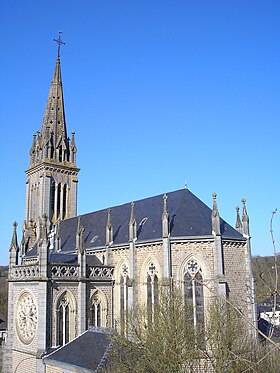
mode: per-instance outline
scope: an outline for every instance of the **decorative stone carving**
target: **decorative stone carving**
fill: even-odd
[[[91,278],[103,278],[112,279],[114,267],[101,267],[95,266],[97,267],[88,267],[88,277]]]
[[[157,275],[158,272],[154,263],[152,262],[151,262],[148,267],[148,272],[146,273],[152,277],[156,275]]]
[[[77,277],[78,275],[78,267],[73,265],[56,265],[51,267],[51,276],[54,278],[60,278]]]
[[[200,267],[198,263],[198,262],[192,259],[187,262],[187,264],[185,268],[185,272],[188,272],[193,278],[200,269]]]
[[[128,272],[129,270],[127,265],[125,264],[123,264],[121,269],[121,273],[124,278],[126,278],[128,276]]]
[[[34,299],[32,295],[28,292],[24,292],[20,297],[17,303],[16,320],[16,329],[19,337],[21,341],[25,344],[30,344],[34,338],[37,328],[37,307]]]
[[[12,268],[11,267],[10,274],[11,278],[16,279],[14,280],[19,280],[32,278],[33,279],[39,277],[39,266],[37,265],[29,265],[25,266],[16,266]]]

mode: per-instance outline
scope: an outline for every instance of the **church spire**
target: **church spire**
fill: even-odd
[[[75,164],[76,160],[76,153],[77,151],[74,140],[73,135],[71,145],[69,139],[67,136],[67,131],[65,115],[63,94],[61,70],[60,57],[60,45],[65,44],[61,40],[61,31],[58,39],[54,39],[58,45],[58,58],[57,56],[55,67],[48,94],[46,107],[43,119],[41,130],[36,138],[34,137],[30,152],[30,165],[32,166],[37,163],[42,161],[51,160],[61,163],[67,162]]]
[[[47,102],[41,128],[34,136],[30,152],[30,163],[29,167],[26,171],[27,176],[26,211],[25,218],[26,224],[29,228],[31,221],[38,226],[40,218],[45,214],[52,224],[56,223],[58,219],[63,220],[75,216],[77,211],[77,177],[79,170],[76,166],[76,156],[77,150],[75,142],[74,131],[72,134],[72,140],[68,139],[65,115],[61,72],[60,51],[60,46],[64,44],[61,40],[61,31],[57,41],[58,47],[58,53],[47,99]]]
[[[69,160],[69,142],[67,136],[67,132],[65,116],[63,94],[61,72],[60,59],[57,59],[53,76],[50,87],[45,111],[42,126],[41,134],[42,146],[48,146],[50,149],[48,158],[53,158],[59,161],[65,161]]]

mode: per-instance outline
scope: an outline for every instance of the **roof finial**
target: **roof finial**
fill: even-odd
[[[213,194],[212,192],[213,200],[212,217],[212,234],[215,235],[220,235],[220,218],[217,203],[216,198],[217,200],[217,194],[215,191]]]
[[[58,39],[53,39],[53,41],[55,41],[58,45],[58,54],[57,58],[60,59],[60,47],[61,45],[65,45],[65,44],[61,39],[61,37],[62,31],[58,31],[59,34]]]
[[[241,203],[242,201],[243,208],[242,219],[243,227],[243,231],[244,235],[249,237],[250,236],[249,229],[249,218],[246,207],[246,199],[244,198],[242,198]]]
[[[236,206],[236,223],[235,227],[241,234],[242,232],[242,223],[240,217],[239,210],[239,206]]]
[[[167,220],[169,216],[167,206],[167,201],[168,197],[167,194],[164,194],[163,197],[163,210],[162,219],[167,218]]]
[[[131,212],[129,225],[130,223],[131,225],[135,223],[135,210],[134,212],[135,203],[133,202],[131,202]]]
[[[111,221],[111,208],[108,208],[107,211],[107,224],[106,226],[109,230],[112,226]]]
[[[212,217],[215,217],[219,215],[218,210],[216,199],[217,197],[217,193],[215,192],[212,193],[213,201],[213,206],[212,213]]]
[[[11,246],[18,247],[17,236],[17,229],[18,223],[15,221],[13,224],[13,234],[11,244]]]

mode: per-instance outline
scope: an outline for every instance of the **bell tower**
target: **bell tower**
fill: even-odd
[[[30,164],[28,170],[27,168],[25,226],[29,227],[33,226],[42,216],[46,215],[49,221],[54,224],[58,219],[63,220],[77,215],[77,177],[79,170],[76,166],[76,157],[77,149],[75,143],[75,133],[72,132],[71,140],[67,135],[67,131],[65,115],[60,60],[60,45],[65,43],[62,42],[59,33],[58,44],[58,55],[56,61],[54,72],[50,87],[45,111],[41,129],[34,136],[30,152]]]

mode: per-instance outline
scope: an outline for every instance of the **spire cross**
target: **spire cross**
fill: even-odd
[[[60,59],[60,47],[61,45],[65,45],[65,44],[61,39],[61,37],[62,31],[58,31],[59,35],[58,39],[53,39],[53,41],[55,41],[58,45],[58,57],[56,58]]]

